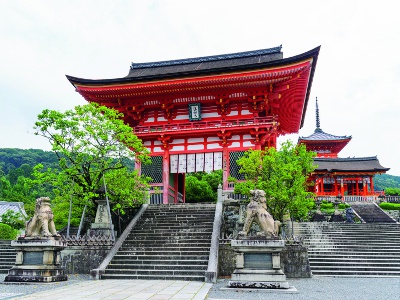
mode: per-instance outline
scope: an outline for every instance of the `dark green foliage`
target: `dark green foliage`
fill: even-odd
[[[386,188],[385,190],[385,194],[391,196],[400,196],[400,188]]]
[[[25,221],[21,213],[17,212],[15,212],[12,210],[8,210],[7,212],[1,215],[1,223],[3,223],[8,225],[15,229],[21,229],[25,228]]]
[[[217,198],[217,193],[218,185],[222,183],[222,170],[218,170],[209,173],[205,172],[202,172],[187,174],[185,182],[185,196],[186,202],[190,203],[199,202],[216,202]]]
[[[13,228],[10,226],[6,224],[2,223],[0,223],[0,240],[11,240],[15,239],[18,233],[18,230]]]
[[[186,179],[185,183],[186,191],[186,202],[188,203],[203,202],[215,202],[216,198],[215,194],[208,183],[208,182],[201,180],[200,180],[195,176],[188,176]]]
[[[380,208],[387,210],[400,210],[400,203],[395,203],[383,202],[379,204]]]
[[[374,182],[375,190],[383,190],[384,188],[385,192],[387,188],[395,188],[400,189],[400,176],[395,176],[387,174],[382,174],[374,176]]]

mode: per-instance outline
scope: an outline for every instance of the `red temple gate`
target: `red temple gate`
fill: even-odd
[[[223,188],[228,189],[228,175],[241,179],[236,162],[247,149],[262,149],[276,145],[276,140],[278,136],[290,133],[297,133],[303,123],[319,51],[319,47],[294,57],[284,59],[280,47],[268,49],[221,55],[178,60],[146,63],[132,63],[128,76],[122,78],[94,80],[66,76],[78,92],[88,101],[114,108],[123,113],[125,120],[150,151],[153,164],[149,166],[141,166],[141,171],[152,178],[152,203],[171,203],[184,202],[184,183],[185,173],[202,171],[223,170]]]

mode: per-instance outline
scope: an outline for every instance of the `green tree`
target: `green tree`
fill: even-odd
[[[305,145],[294,145],[291,141],[283,142],[279,151],[272,147],[265,151],[257,150],[249,150],[237,162],[240,167],[240,173],[244,174],[246,181],[235,183],[235,192],[249,195],[250,189],[261,189],[266,192],[267,204],[269,210],[275,219],[282,221],[284,216],[289,213],[295,218],[301,218],[306,216],[310,208],[313,206],[312,193],[307,191],[307,176],[316,168],[312,161],[316,154],[306,150]]]
[[[106,173],[105,179],[107,183],[107,187],[109,200],[113,203],[115,203],[114,208],[119,214],[125,214],[124,209],[130,207],[140,206],[142,203],[147,202],[149,182],[151,178],[142,176],[138,176],[137,171],[129,171],[128,168],[123,168],[114,171]]]
[[[147,150],[133,132],[131,127],[123,122],[123,115],[116,110],[94,104],[88,104],[81,106],[76,106],[73,110],[69,110],[63,113],[58,111],[46,109],[38,116],[38,120],[35,124],[35,134],[43,137],[48,140],[57,156],[59,163],[59,171],[54,169],[38,170],[35,175],[38,183],[45,184],[49,183],[54,186],[58,196],[73,195],[83,203],[90,204],[92,199],[96,196],[95,192],[102,184],[103,176],[112,176],[110,174],[126,168],[126,163],[136,161],[148,162]],[[147,187],[135,172],[128,175],[135,176],[138,184],[134,189],[132,185],[127,186],[119,185],[115,192],[122,194],[134,193],[138,190],[142,190]],[[131,201],[130,205],[134,206],[142,203]],[[127,190],[122,192],[122,188]]]
[[[10,226],[15,229],[21,229],[25,228],[25,220],[21,213],[17,212],[15,212],[12,210],[7,210],[5,213],[0,216],[1,223],[6,224]]]

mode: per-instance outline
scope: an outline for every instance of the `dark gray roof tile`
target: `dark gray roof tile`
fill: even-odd
[[[391,168],[386,168],[382,166],[376,156],[375,157],[345,158],[314,158],[314,164],[318,165],[315,171],[327,171],[331,172],[338,171],[358,172],[367,171],[374,171],[378,172],[383,171],[387,171]]]

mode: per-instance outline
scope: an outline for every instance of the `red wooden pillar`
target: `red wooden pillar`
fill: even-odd
[[[341,178],[341,190],[340,188],[341,192],[341,196],[344,196],[344,185],[343,178]]]
[[[162,175],[163,181],[163,204],[168,204],[169,186],[169,182],[170,168],[169,170],[170,162],[169,150],[167,147],[165,150],[164,148],[163,167],[163,177]]]
[[[324,177],[322,177],[321,180],[321,187],[320,192],[321,190],[321,195],[324,195]]]
[[[368,194],[368,189],[366,179],[367,178],[363,178],[363,196],[367,196]]]
[[[222,156],[223,164],[223,190],[224,190],[228,189],[228,185],[229,169],[229,153],[228,148],[229,147],[225,146],[223,148],[223,158]]]
[[[336,195],[338,195],[338,190],[337,181],[336,177],[332,178],[334,179],[334,195],[338,196]]]
[[[374,189],[373,178],[374,177],[370,176],[370,190],[371,194],[374,194]]]
[[[359,179],[357,176],[356,181],[356,195],[359,195]]]
[[[135,160],[135,165],[134,169],[138,171],[138,174],[140,177],[141,173],[141,162],[136,159]]]

